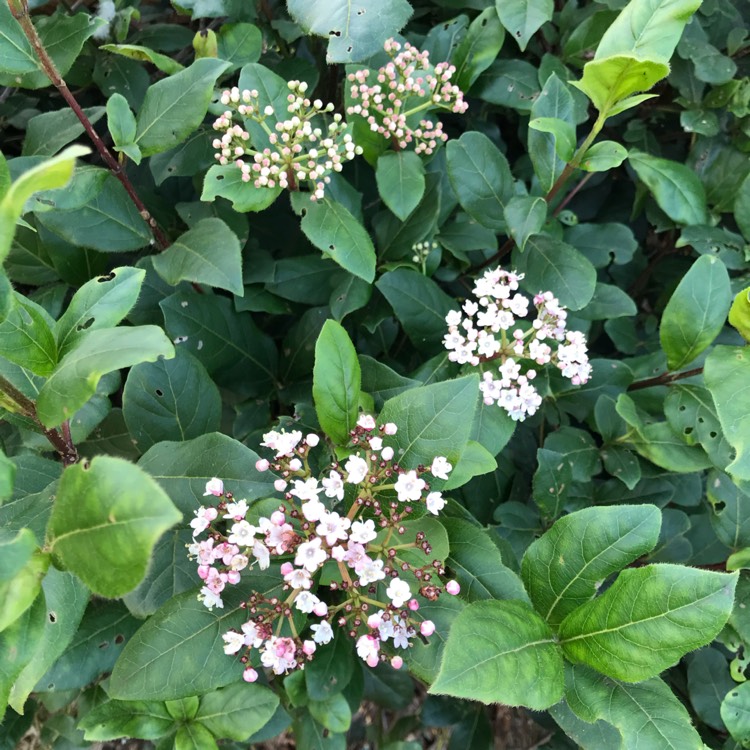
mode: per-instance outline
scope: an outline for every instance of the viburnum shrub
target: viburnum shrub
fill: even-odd
[[[296,747],[305,750],[532,747],[595,750],[736,750],[750,745],[750,577],[750,67],[749,4],[730,0],[312,0],[0,0],[0,748],[99,748],[121,740],[160,750]]]

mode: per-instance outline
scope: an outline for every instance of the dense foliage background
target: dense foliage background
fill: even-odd
[[[750,253],[750,3],[746,0],[252,0],[0,1],[0,673],[0,747],[78,748],[124,736],[152,741],[160,748],[247,747],[285,734],[300,748],[646,748],[749,748],[750,538]],[[325,450],[341,462],[356,449],[349,440],[360,410],[400,425],[392,445],[408,470],[446,455],[455,470],[441,490],[449,501],[430,532],[462,594],[423,605],[437,633],[407,650],[404,669],[365,666],[344,634],[319,650],[304,671],[246,684],[237,660],[222,651],[220,634],[245,620],[238,599],[282,582],[260,572],[224,610],[208,610],[195,599],[201,581],[185,550],[208,481],[217,476],[236,497],[267,509],[280,499],[271,474],[256,469],[264,433],[278,429],[326,432]],[[520,288],[530,296],[549,289],[568,310],[568,328],[585,333],[593,376],[576,386],[552,365],[537,368],[540,409],[520,422],[480,398],[478,368],[448,360],[445,316],[471,297],[475,280],[499,263],[524,275]],[[272,144],[263,128],[285,119],[291,79],[343,117],[356,149],[313,202],[306,176],[273,186],[243,182],[237,166],[216,164],[213,121],[226,110],[220,93],[233,86],[254,91],[267,122],[244,122],[256,149]],[[468,106],[434,110],[450,140],[418,153],[410,143],[383,137],[355,114],[349,74],[386,65],[385,41],[392,38],[428,52],[431,65],[447,62]],[[418,97],[412,130],[431,107]]]

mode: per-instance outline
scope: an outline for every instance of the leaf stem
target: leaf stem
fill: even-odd
[[[34,50],[42,70],[56,88],[73,111],[111,173],[120,181],[141,216],[148,225],[159,248],[163,250],[171,244],[136,192],[126,173],[99,136],[89,119],[69,89],[43,44],[31,20],[29,13],[27,0],[7,0],[12,15],[18,22]]]
[[[21,414],[34,421],[38,427],[59,454],[65,466],[76,463],[79,457],[71,436],[69,423],[67,420],[62,426],[62,435],[58,430],[46,428],[37,416],[36,407],[33,401],[27,397],[5,378],[0,375],[0,391],[4,392],[8,398],[18,406]]]
[[[699,367],[690,370],[676,373],[666,372],[654,377],[632,383],[628,386],[627,391],[633,391],[643,389],[654,386],[663,385],[668,385],[673,382],[703,373],[703,367]]]

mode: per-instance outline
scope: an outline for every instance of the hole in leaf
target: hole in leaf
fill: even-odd
[[[330,244],[328,248],[330,251],[334,251],[335,250],[335,246],[334,244]]]
[[[125,639],[125,637],[121,634],[117,634],[114,639],[115,644],[119,645],[123,643]]]
[[[351,53],[353,48],[351,45],[347,47],[347,52],[350,53]]]
[[[486,18],[482,20],[481,25],[483,27],[485,27],[487,24],[487,20]]]
[[[76,330],[80,331],[85,330],[91,326],[95,321],[95,317],[91,317],[84,322],[76,326]]]
[[[686,435],[690,435],[693,431],[693,427],[686,427],[684,430],[684,434]]]
[[[116,275],[113,271],[109,273],[101,276],[97,278],[97,282],[102,283],[113,280],[114,279]]]
[[[362,8],[361,8],[357,11],[357,15],[360,16],[364,15],[366,13],[366,9]]]
[[[224,175],[219,174],[219,175],[216,176],[216,180],[218,181],[222,181],[224,179]]]
[[[725,509],[726,505],[723,501],[718,501],[713,504],[713,508],[715,513],[719,514]]]
[[[53,690],[54,688],[54,683],[49,683],[48,688],[48,690]]]
[[[48,614],[48,618],[50,622],[50,623],[55,624],[57,621],[57,617],[56,612],[52,611],[51,610]]]
[[[680,405],[678,409],[680,412],[684,412],[686,410],[686,406],[684,405]]]
[[[329,32],[329,36],[341,37],[341,31],[339,30],[332,30]]]
[[[100,643],[98,647],[100,649],[105,649],[109,647],[109,642],[105,641],[104,641]]]
[[[711,431],[709,432],[709,436],[711,439],[715,439],[717,436],[717,432],[715,431]]]
[[[164,396],[164,392],[160,389],[156,388],[158,389],[155,389],[155,392],[158,397],[162,397]]]

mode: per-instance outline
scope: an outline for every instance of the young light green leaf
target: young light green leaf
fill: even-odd
[[[722,629],[731,613],[737,574],[727,574],[673,565],[660,564],[628,569],[621,572],[614,583],[604,594],[572,611],[560,624],[560,641],[567,658],[575,663],[583,663],[610,677],[633,682],[650,679],[674,664],[685,654],[711,642]]]
[[[723,263],[714,256],[705,255],[698,258],[681,280],[665,307],[659,330],[661,344],[667,356],[669,370],[678,370],[691,362],[710,345],[723,328],[731,302],[731,291],[729,275]]]
[[[275,693],[267,687],[255,684],[237,683],[206,694],[201,697],[200,704],[195,720],[205,727],[215,736],[241,742],[245,741],[268,723],[279,705],[279,699]]]
[[[178,729],[174,739],[174,750],[218,750],[218,746],[214,737],[207,729],[200,724],[189,722],[191,723],[181,724]]]
[[[660,158],[632,149],[628,155],[629,162],[639,177],[650,190],[660,208],[677,224],[707,224],[707,211],[705,189],[698,175],[686,165],[666,159]]]
[[[129,44],[103,44],[101,49],[135,60],[147,62],[152,64],[161,71],[169,75],[177,74],[185,69],[183,65],[176,60],[168,56],[157,52],[145,46]]]
[[[558,702],[563,695],[563,663],[562,654],[549,627],[529,605],[520,601],[494,601],[477,602],[466,607],[455,620],[450,631],[440,672],[430,689],[430,693],[514,706],[521,705],[537,710],[542,710]]]
[[[628,156],[628,151],[619,143],[612,141],[600,141],[589,148],[584,155],[579,166],[585,171],[592,172],[596,172],[607,171],[621,165]]]
[[[716,346],[705,361],[704,374],[705,382],[713,398],[725,438],[735,450],[737,454],[733,462],[726,467],[726,471],[738,479],[750,481],[750,387],[750,355],[745,347]]]
[[[527,549],[522,562],[522,578],[532,602],[539,612],[555,630],[564,618],[579,606],[593,598],[600,582],[651,550],[658,541],[661,522],[660,510],[652,505],[624,506],[616,507],[599,507],[580,510],[558,519],[550,529]]]
[[[66,310],[55,324],[54,332],[60,357],[64,356],[85,333],[84,331],[115,327],[124,318],[137,301],[145,275],[145,270],[127,266],[114,269],[107,274],[88,281],[76,291]]]
[[[496,7],[499,18],[509,33],[517,42],[521,50],[525,50],[528,43],[535,32],[545,23],[551,20],[554,10],[553,0],[496,0]]]
[[[548,116],[540,116],[530,120],[529,125],[530,129],[554,135],[555,139],[554,146],[558,157],[564,161],[570,161],[574,153],[576,145],[576,132],[574,124],[558,117]]]
[[[85,739],[99,742],[117,739],[122,737],[155,740],[164,736],[174,729],[175,721],[168,712],[163,702],[131,701],[108,700],[87,712],[78,723],[78,727],[85,732]]]
[[[68,569],[80,577],[95,593],[108,597],[117,597],[133,589],[145,575],[152,548],[162,533],[180,520],[182,516],[165,493],[154,480],[139,468],[122,459],[108,456],[98,456],[89,464],[76,464],[63,471],[48,528],[48,538],[53,556]]]
[[[359,0],[356,4],[350,0],[319,0],[312,4],[305,0],[288,0],[287,7],[290,14],[306,33],[328,38],[327,59],[328,63],[343,63],[362,62],[381,50],[383,40],[395,36],[412,14],[412,9],[407,0]]]
[[[57,348],[48,318],[42,308],[16,292],[12,297],[15,302],[7,315],[0,323],[0,355],[13,362],[38,375],[49,375],[57,365],[58,357]]]
[[[705,746],[692,724],[691,718],[684,706],[661,679],[655,678],[636,684],[631,684],[610,679],[582,666],[576,666],[566,670],[566,698],[570,706],[579,717],[589,722],[600,720],[615,726],[622,736],[622,744],[619,750],[627,750],[631,748],[659,748],[663,750],[704,750]]]
[[[161,328],[154,326],[140,326],[127,328],[103,329],[87,332],[62,359],[52,375],[41,388],[37,402],[37,415],[45,426],[54,427],[68,419],[94,395],[98,382],[104,374],[145,361],[153,361],[160,357],[170,357],[174,355],[174,347]]]
[[[137,117],[136,142],[145,157],[168,150],[181,142],[202,123],[213,93],[213,86],[219,76],[229,67],[229,63],[212,58],[197,59],[188,69],[152,84],[149,88]]]
[[[140,150],[134,143],[136,137],[137,127],[136,120],[125,97],[118,93],[114,93],[107,101],[107,120],[108,128],[113,140],[115,150],[123,151],[130,146],[137,148],[140,155]],[[141,159],[134,159],[135,164],[139,163]]]
[[[376,169],[376,179],[379,193],[383,201],[396,216],[403,221],[408,217],[421,200],[425,190],[424,166],[420,157],[414,151],[387,151],[378,158]]]
[[[735,197],[733,209],[736,222],[745,239],[750,241],[750,174],[748,174],[743,181]]]
[[[452,57],[452,63],[457,67],[453,79],[464,92],[468,91],[479,76],[494,61],[502,46],[505,36],[505,29],[500,21],[496,8],[488,7],[479,14],[471,23],[465,36],[456,49]]]
[[[325,253],[346,270],[369,283],[373,281],[375,276],[376,253],[370,236],[359,221],[340,203],[327,200],[312,202],[306,205],[301,223],[302,230],[313,245]]]
[[[225,222],[218,218],[211,217],[200,220],[165,250],[153,258],[153,268],[169,285],[176,286],[181,281],[200,283],[227,290],[238,296],[243,297],[241,245],[238,238]]]
[[[730,309],[728,317],[729,322],[742,336],[746,341],[750,342],[750,287],[739,292],[735,297]]]
[[[0,264],[4,261],[10,249],[16,222],[22,215],[26,201],[36,192],[62,187],[67,184],[72,176],[76,158],[89,153],[90,149],[80,146],[71,146],[58,155],[28,170],[12,183],[0,200]]]
[[[49,556],[40,552],[33,532],[26,528],[19,531],[14,537],[11,533],[7,538],[0,539],[0,599],[4,603],[0,613],[0,631],[4,630],[15,622],[33,603],[40,591],[42,579],[49,565]]]
[[[323,430],[337,445],[344,445],[349,442],[350,432],[356,426],[361,387],[361,371],[355,348],[344,328],[333,320],[326,320],[315,344],[315,363],[313,373],[313,398],[318,419]]]
[[[430,465],[436,456],[443,455],[455,466],[468,441],[478,400],[478,376],[474,374],[453,380],[411,389],[385,402],[377,423],[395,422],[399,427],[397,434],[389,441],[396,448],[399,464],[407,468],[414,468],[420,464]]]
[[[262,211],[273,203],[283,190],[279,187],[270,188],[264,187],[258,187],[242,180],[242,171],[233,165],[214,165],[208,171],[205,177],[201,197],[201,201],[214,201],[218,196],[231,201],[234,210],[241,213]]]
[[[450,140],[446,146],[447,168],[449,179],[459,201],[464,210],[481,225],[497,231],[505,231],[503,213],[505,204],[513,197],[513,180],[506,157],[497,148],[484,134],[476,131],[468,131],[456,140]]]

